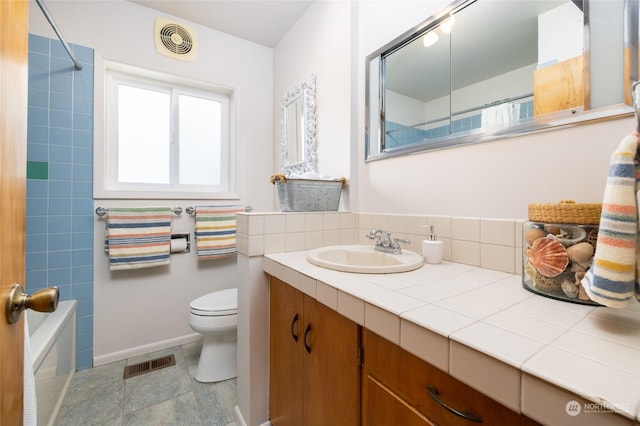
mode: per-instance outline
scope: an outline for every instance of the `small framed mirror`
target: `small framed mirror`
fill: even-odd
[[[299,84],[284,96],[281,105],[282,118],[281,125],[282,138],[281,143],[282,170],[287,174],[300,174],[310,172],[316,172],[316,128],[315,107],[316,79],[314,73],[304,81]]]

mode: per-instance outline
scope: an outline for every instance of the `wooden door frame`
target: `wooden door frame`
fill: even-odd
[[[28,12],[29,2],[25,0],[0,0],[0,201],[0,267],[0,326],[0,425],[21,425],[23,421],[23,339],[24,323],[22,317],[16,324],[9,324],[5,317],[4,307],[9,289],[13,283],[24,283],[25,275],[26,159],[28,71]]]

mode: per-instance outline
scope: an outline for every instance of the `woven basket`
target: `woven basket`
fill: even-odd
[[[528,204],[528,217],[530,221],[550,223],[556,223],[594,225],[598,225],[600,221],[602,203],[584,203],[578,204],[571,200],[562,200],[558,203]]]

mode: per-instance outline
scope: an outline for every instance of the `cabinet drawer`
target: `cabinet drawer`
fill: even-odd
[[[436,424],[467,426],[480,423],[473,422],[474,417],[485,425],[537,425],[534,421],[507,408],[442,371],[368,330],[363,330],[364,361],[363,376],[363,419],[365,425],[378,424],[374,415],[367,414],[368,407],[378,410],[383,410],[374,404],[369,404],[367,399],[376,397],[375,392],[381,392],[376,387],[380,387],[391,393],[409,409],[414,410]]]

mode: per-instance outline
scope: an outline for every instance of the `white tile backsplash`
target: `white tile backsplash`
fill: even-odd
[[[516,268],[515,261],[515,254],[516,250],[514,246],[509,246],[489,244],[484,244],[480,243],[480,266],[483,268],[498,270],[511,273],[515,273]]]
[[[265,220],[264,216],[257,215],[248,215],[248,235],[254,236],[263,235],[265,230],[264,225],[265,227]]]
[[[353,244],[373,244],[365,236],[370,230],[375,228],[387,230],[392,233],[392,237],[410,239],[411,243],[403,248],[419,253],[422,253],[422,240],[427,238],[426,224],[435,226],[436,238],[443,241],[444,260],[506,272],[520,274],[522,269],[521,248],[521,228],[524,220],[463,217],[456,217],[440,215],[412,215],[346,212],[329,212],[287,213],[279,212],[259,213],[253,212],[238,215],[237,223],[239,252],[252,256],[312,249],[323,246]]]
[[[305,229],[307,232],[314,231],[322,231],[324,228],[324,214],[320,213],[310,213],[306,214],[306,218]]]
[[[461,240],[475,242],[480,242],[480,218],[475,218],[453,217],[452,220],[452,238],[456,240]]]
[[[427,216],[427,225],[433,225],[437,240],[438,239],[448,239],[452,238],[452,217],[448,216]]]
[[[324,216],[324,229],[327,230],[336,230],[340,229],[340,214],[338,213],[324,213],[323,218]]]
[[[287,233],[304,232],[306,228],[306,214],[300,213],[290,213],[285,216],[286,230]]]
[[[265,224],[264,227],[265,234],[284,234],[286,231],[286,214],[266,214],[264,217]]]
[[[394,234],[398,235],[398,238],[402,238],[406,233],[406,216],[402,215],[388,215],[388,227],[386,230]]]
[[[346,229],[352,229],[357,228],[357,214],[350,212],[339,212],[339,225],[341,230]]]
[[[476,266],[480,266],[481,261],[480,252],[480,242],[468,241],[454,239],[451,243],[451,261],[458,263],[462,263]]]
[[[499,219],[480,219],[480,243],[514,247],[515,243],[515,220]]]
[[[410,215],[406,216],[405,223],[405,232],[410,235],[420,236],[422,239],[426,239],[427,232],[426,234],[427,217],[422,215]]]

